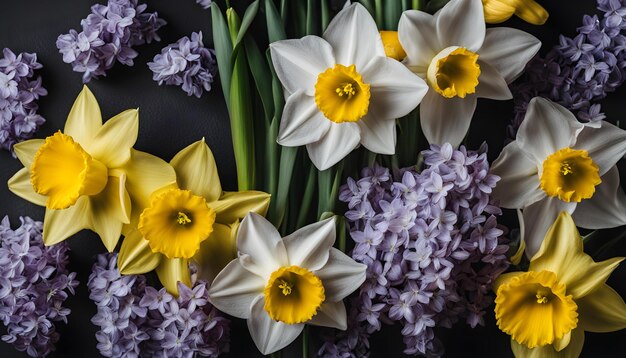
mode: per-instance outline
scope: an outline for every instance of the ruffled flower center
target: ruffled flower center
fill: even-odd
[[[499,288],[497,294],[495,311],[498,327],[504,332],[512,336],[515,341],[530,348],[552,344],[556,341],[561,339],[569,332],[577,327],[578,318],[577,306],[571,295],[566,295],[566,286],[558,281],[555,273],[546,270],[538,272],[530,271],[513,278]]]
[[[108,180],[108,170],[106,166],[89,155],[73,138],[58,131],[53,135],[46,138],[45,142],[38,150],[34,157],[33,163],[30,169],[31,181],[34,191],[47,197],[46,205],[47,209],[65,209],[75,204],[81,195],[96,195],[104,189]]]
[[[273,320],[282,322],[288,324],[296,324],[306,322],[310,320],[316,315],[318,310],[325,299],[325,293],[323,285],[320,279],[311,272],[304,268],[297,266],[290,266],[286,267],[282,267],[272,273],[267,285],[264,290],[265,302],[264,308]]]
[[[362,77],[356,70],[355,64],[348,67],[338,64],[333,67],[328,69],[319,75],[315,87],[315,102],[317,106],[326,118],[336,123],[351,122],[355,122],[359,120],[368,113],[370,98],[370,85],[364,83]]]
[[[548,157],[543,163],[543,169],[540,181],[540,186],[549,196],[556,197],[565,202],[580,202],[581,200],[591,198],[595,192],[595,187],[601,183],[598,167],[589,156],[587,151],[583,150],[576,150],[568,147],[559,150]]]
[[[384,49],[386,56],[394,59],[400,61],[402,61],[407,55],[401,44],[399,40],[398,31],[380,31],[381,38],[383,43]]]
[[[456,97],[465,98],[466,95],[475,93],[478,85],[481,72],[478,62],[479,55],[462,47],[452,46],[443,50],[433,58],[428,68],[427,75],[427,79],[430,86],[438,93],[447,98],[452,98]]]
[[[169,258],[191,258],[199,250],[201,242],[207,239],[212,232],[216,214],[214,210],[207,206],[206,200],[202,197],[194,195],[188,190],[170,189],[154,196],[151,201],[150,207],[144,209],[140,217],[138,228],[144,238],[149,241],[149,245],[153,252],[163,254]]]

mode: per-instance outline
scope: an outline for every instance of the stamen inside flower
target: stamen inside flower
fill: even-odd
[[[311,272],[304,268],[297,266],[286,266],[280,268],[272,273],[264,292],[265,300],[265,304],[264,308],[273,320],[289,324],[303,323],[311,320],[325,299],[325,293],[323,285],[320,279]]]
[[[578,318],[577,306],[571,295],[566,295],[566,286],[559,282],[555,273],[548,271],[537,272],[529,271],[513,278],[498,289],[495,310],[498,327],[519,343],[531,348],[552,344],[577,327]]]
[[[583,150],[576,150],[568,147],[559,150],[548,157],[543,163],[543,171],[540,180],[540,186],[549,196],[556,197],[566,202],[580,202],[581,200],[591,198],[595,192],[595,187],[601,183],[598,167],[589,156],[587,151]]]
[[[206,201],[203,197],[194,195],[189,190],[170,189],[153,196],[150,206],[145,209],[140,216],[138,227],[144,238],[149,241],[149,245],[154,253],[159,252],[170,258],[191,258],[199,250],[201,242],[207,239],[212,232],[216,214],[214,210],[207,206]]]
[[[433,58],[428,68],[427,77],[429,85],[438,93],[447,98],[459,97],[464,98],[469,94],[475,93],[478,85],[481,72],[478,62],[479,55],[462,47],[451,46],[443,50]]]
[[[338,64],[319,75],[315,87],[315,101],[317,106],[324,115],[330,120],[337,123],[350,122],[356,122],[368,113],[370,97],[370,85],[364,83],[362,77],[356,70],[354,65],[348,67]]]
[[[58,131],[53,135],[46,138],[45,142],[36,153],[30,170],[31,174],[31,183],[35,192],[48,197],[45,206],[50,209],[65,209],[75,204],[79,197],[83,195],[94,195],[100,193],[104,188],[108,180],[108,171],[106,166],[97,160],[92,158],[73,138]]]

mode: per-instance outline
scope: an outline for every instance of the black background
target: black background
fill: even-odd
[[[194,31],[203,31],[206,46],[212,45],[210,11],[204,10],[192,0],[162,1],[147,1],[149,11],[156,11],[169,23],[159,31],[163,41],[135,48],[140,52],[133,68],[118,64],[104,77],[89,84],[100,104],[104,120],[130,107],[140,109],[139,137],[135,147],[168,160],[183,147],[203,137],[214,153],[224,190],[236,190],[236,176],[227,111],[217,81],[214,90],[200,98],[189,97],[178,87],[158,86],[146,64],[165,46]],[[0,11],[0,48],[9,47],[15,52],[36,52],[45,69],[39,71],[50,94],[40,100],[40,113],[48,120],[36,135],[40,139],[62,128],[71,105],[82,87],[81,75],[72,71],[71,65],[63,63],[55,45],[56,37],[72,29],[80,29],[80,20],[86,17],[90,8],[98,0],[17,0],[3,2]],[[97,329],[90,321],[97,308],[88,298],[86,283],[96,254],[106,251],[97,236],[90,232],[84,231],[68,240],[72,249],[70,270],[78,272],[79,287],[77,294],[66,301],[72,311],[67,325],[56,324],[62,336],[53,357],[98,357],[95,335]],[[445,343],[448,357],[512,357],[508,337],[497,330],[490,310],[485,326],[472,330],[462,323],[452,330],[442,329],[437,334]],[[549,11],[551,16],[546,25],[539,27],[526,24],[515,18],[504,25],[523,29],[543,40],[542,54],[557,43],[560,32],[571,37],[581,24],[583,14],[596,14],[595,0],[539,0]],[[469,138],[470,147],[475,148],[485,139],[489,145],[492,160],[502,147],[506,126],[512,116],[512,101],[500,102],[480,99]],[[622,357],[626,355],[626,330],[607,334],[587,333],[583,357]],[[42,221],[44,210],[15,196],[2,184],[0,191],[0,215],[8,214],[13,224],[18,224],[20,215],[27,215]],[[398,328],[387,327],[372,337],[372,357],[400,357],[404,346]],[[245,323],[241,320],[233,322],[231,357],[247,357],[260,356],[249,337]],[[609,120],[625,122],[623,102],[626,98],[626,89],[620,89],[602,102]],[[0,151],[0,184],[4,183],[23,166],[7,152]],[[621,265],[608,281],[622,296],[626,298],[626,265]],[[26,357],[24,353],[17,352],[10,345],[0,342],[0,357]],[[301,355],[299,340],[285,350],[283,357],[296,357]],[[626,256],[626,243],[620,243],[609,256]],[[607,231],[607,237],[614,235],[619,229]],[[319,343],[314,340],[311,349],[317,350]],[[626,172],[621,170],[622,179]]]

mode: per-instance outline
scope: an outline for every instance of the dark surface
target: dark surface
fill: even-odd
[[[236,189],[236,177],[227,112],[217,82],[214,90],[200,99],[189,97],[177,87],[158,87],[146,65],[161,48],[194,31],[203,31],[206,45],[211,44],[210,12],[202,10],[193,0],[173,1],[147,1],[149,11],[156,11],[169,22],[160,32],[163,41],[136,48],[140,54],[132,68],[118,64],[104,77],[89,84],[100,104],[104,120],[128,108],[140,107],[140,128],[136,148],[168,160],[182,148],[204,136],[215,156],[224,190]],[[49,95],[40,100],[40,112],[48,121],[36,135],[42,138],[62,128],[69,110],[82,85],[80,74],[72,72],[70,65],[64,63],[55,46],[56,37],[72,28],[79,29],[80,20],[85,18],[95,0],[59,0],[53,1],[20,0],[3,2],[0,12],[0,49],[7,46],[16,52],[36,52],[45,68],[40,72]],[[93,233],[85,231],[68,240],[72,249],[70,270],[77,271],[80,284],[77,294],[66,302],[72,311],[67,325],[56,325],[62,335],[54,357],[98,357],[95,336],[96,328],[89,320],[95,313],[95,305],[89,300],[86,284],[95,255],[106,250]],[[438,332],[446,347],[448,357],[512,357],[507,336],[497,330],[490,310],[485,326],[472,330],[460,323],[457,328]],[[571,36],[580,25],[583,14],[595,14],[595,0],[562,1],[542,0],[551,15],[547,25],[540,27],[530,26],[514,18],[505,25],[525,29],[542,40],[544,53],[557,42],[559,33]],[[511,117],[512,101],[500,102],[480,100],[469,139],[470,147],[476,148],[483,140],[488,141],[492,160],[501,149],[506,127]],[[605,334],[587,334],[583,357],[622,357],[626,355],[626,331]],[[16,197],[2,184],[0,191],[0,215],[9,214],[12,222],[16,223],[20,215],[27,215],[39,220],[43,220],[43,209]],[[372,337],[372,357],[400,357],[403,346],[399,330],[388,327]],[[232,332],[231,357],[260,356],[249,337],[244,321],[236,321]],[[602,103],[610,121],[623,120],[623,102],[626,98],[626,88],[608,96]],[[0,150],[0,184],[6,182],[22,165],[8,153]],[[626,266],[621,265],[608,281],[622,296],[626,296]],[[0,341],[0,358],[26,357]],[[283,357],[300,357],[299,340],[285,351]],[[626,242],[615,247],[610,256],[626,256]],[[312,341],[312,349],[317,349],[318,343]]]

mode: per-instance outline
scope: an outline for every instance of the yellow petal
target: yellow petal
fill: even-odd
[[[130,198],[124,186],[125,180],[125,176],[119,177],[110,176],[108,180],[107,184],[104,190],[97,195],[90,197],[93,229],[100,237],[105,246],[109,252],[113,252],[120,238],[123,223],[129,223],[130,205]]]
[[[178,289],[177,284],[179,281],[191,288],[191,279],[187,259],[168,259],[164,257],[156,268],[156,272],[161,282],[168,292],[178,297]]]
[[[492,287],[492,290],[497,293],[500,286],[501,286],[506,283],[511,279],[515,277],[525,273],[526,272],[509,272],[511,273],[507,273],[499,275],[496,279]]]
[[[543,25],[547,20],[549,16],[548,12],[540,5],[536,1],[530,0],[525,1],[523,6],[519,6],[515,11],[515,15],[519,17],[525,21],[531,24],[538,25]]]
[[[258,191],[243,191],[239,192],[225,192],[218,201],[208,203],[217,213],[216,222],[228,225],[238,220],[242,220],[249,212],[253,212],[263,216],[266,215],[270,200],[270,194]]]
[[[162,255],[157,253],[153,253],[149,246],[149,242],[143,238],[140,232],[136,229],[127,234],[122,243],[118,257],[118,267],[121,273],[126,275],[133,274],[141,274],[149,272],[155,269],[161,261]]]
[[[571,331],[571,335],[570,344],[562,350],[558,352],[554,349],[553,345],[547,345],[530,349],[524,345],[517,343],[515,340],[511,339],[511,348],[516,358],[578,358],[582,350],[584,343],[584,332],[582,329],[578,328]]]
[[[553,347],[555,350],[559,352],[566,348],[570,343],[571,339],[572,332],[571,331],[567,333],[560,339],[555,340]]]
[[[578,300],[577,302],[579,310],[579,326],[586,331],[603,333],[615,331],[626,328],[626,304],[619,294],[606,284],[592,293]]]
[[[201,243],[200,249],[196,254],[193,259],[198,268],[198,278],[204,280],[210,284],[220,271],[233,259],[237,257],[236,240],[236,236],[232,233],[237,231],[226,225],[215,223],[213,227],[213,231],[209,238]],[[238,227],[238,223],[232,226]]]
[[[8,183],[8,187],[10,191],[22,198],[37,205],[44,206],[46,205],[47,197],[41,195],[35,192],[33,188],[32,184],[30,180],[30,172],[29,168],[23,168],[14,175],[9,179]]]
[[[518,265],[523,257],[526,247],[524,239],[523,241],[523,236],[520,236],[520,241],[517,252],[512,256],[511,256],[510,260],[513,265]]]
[[[102,121],[100,109],[97,100],[87,86],[85,85],[75,101],[65,124],[64,133],[71,136],[85,148],[88,149],[92,140],[102,125]]]
[[[570,214],[563,211],[559,216],[546,235],[540,249],[531,260],[529,271],[539,271],[546,270],[556,273],[559,281],[567,286],[567,292],[576,300],[594,291],[604,284],[607,278],[624,258],[614,258],[597,263],[588,255],[584,253],[582,240]]]
[[[178,186],[182,189],[189,190],[196,195],[203,196],[209,202],[217,201],[222,193],[222,190],[214,157],[211,151],[203,139],[190,145],[179,152],[174,157],[170,162],[176,173]]]
[[[92,156],[100,161],[110,168],[115,168],[123,165],[131,158],[131,149],[137,140],[139,121],[138,109],[131,109],[123,112],[110,119],[100,128],[89,147],[89,152]]]
[[[17,157],[24,166],[25,168],[29,169],[32,165],[35,155],[40,147],[45,143],[45,139],[33,139],[15,144],[13,148]]]
[[[73,235],[79,231],[92,228],[91,219],[91,211],[89,198],[84,196],[79,198],[75,204],[67,209],[59,210],[47,209],[45,214],[43,226],[43,239],[46,246],[54,245]]]
[[[514,13],[516,9],[512,4],[509,4],[509,1],[495,0],[482,0],[484,6],[484,10],[485,22],[493,24],[503,22],[509,19]]]

